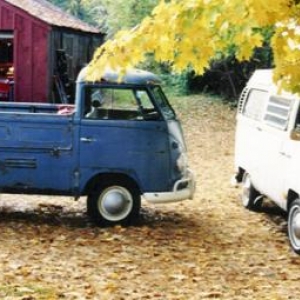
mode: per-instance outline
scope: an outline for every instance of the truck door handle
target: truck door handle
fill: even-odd
[[[80,137],[80,141],[85,143],[89,143],[94,142],[97,140],[93,138],[82,137],[81,139]]]

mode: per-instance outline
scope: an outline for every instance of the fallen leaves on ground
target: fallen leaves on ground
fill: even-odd
[[[238,199],[239,190],[229,185],[234,169],[233,163],[235,111],[232,107],[206,97],[195,96],[173,101],[183,124],[189,152],[190,166],[197,174],[197,190],[194,200],[175,204],[155,206],[143,203],[141,218],[134,227],[97,228],[86,216],[84,199],[77,202],[61,197],[50,197],[15,195],[0,195],[0,299],[14,300],[89,299],[113,300],[130,299],[196,299],[271,299],[300,299],[299,284],[299,271],[300,259],[290,250],[286,234],[286,217],[275,207],[267,207],[265,213],[255,214],[242,209]]]

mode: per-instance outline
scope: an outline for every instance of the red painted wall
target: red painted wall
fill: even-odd
[[[49,68],[48,63],[48,41],[51,29],[49,25],[31,16],[20,9],[13,6],[2,0],[0,0],[0,30],[13,30],[14,34],[14,67],[15,73],[14,77],[15,81],[15,101],[36,102],[47,102],[48,92],[48,72]]]

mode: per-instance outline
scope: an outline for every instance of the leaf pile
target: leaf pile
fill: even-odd
[[[244,299],[300,299],[299,284],[299,271],[300,259],[290,250],[286,235],[286,220],[279,210],[272,206],[266,207],[266,213],[254,214],[243,209],[238,200],[239,190],[229,185],[233,170],[235,110],[222,103],[198,96],[173,101],[183,123],[189,153],[190,165],[197,175],[197,191],[194,200],[176,204],[153,206],[144,202],[140,219],[135,227],[98,228],[87,218],[85,210],[85,199],[75,202],[67,198],[14,195],[0,195],[0,299],[14,300],[89,299],[113,300],[152,299]]]

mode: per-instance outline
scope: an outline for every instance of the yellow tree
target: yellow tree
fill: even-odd
[[[169,1],[161,1],[154,9],[151,15],[143,20],[140,25],[130,30],[119,32],[113,40],[109,40],[97,50],[92,61],[89,66],[89,79],[94,80],[98,79],[106,67],[124,70],[132,67],[145,60],[147,53],[153,53],[157,61],[169,62],[174,70],[179,72],[191,66],[199,74],[203,73],[205,69],[209,67],[209,61],[219,53],[226,53],[230,47],[235,46],[237,58],[242,61],[250,58],[254,49],[262,44],[263,38],[259,29],[268,26],[274,26],[275,30],[271,43],[273,49],[276,68],[275,73],[275,79],[281,83],[283,88],[292,90],[294,92],[300,92],[300,69],[298,65],[300,58],[300,5],[297,0],[171,0]]]

